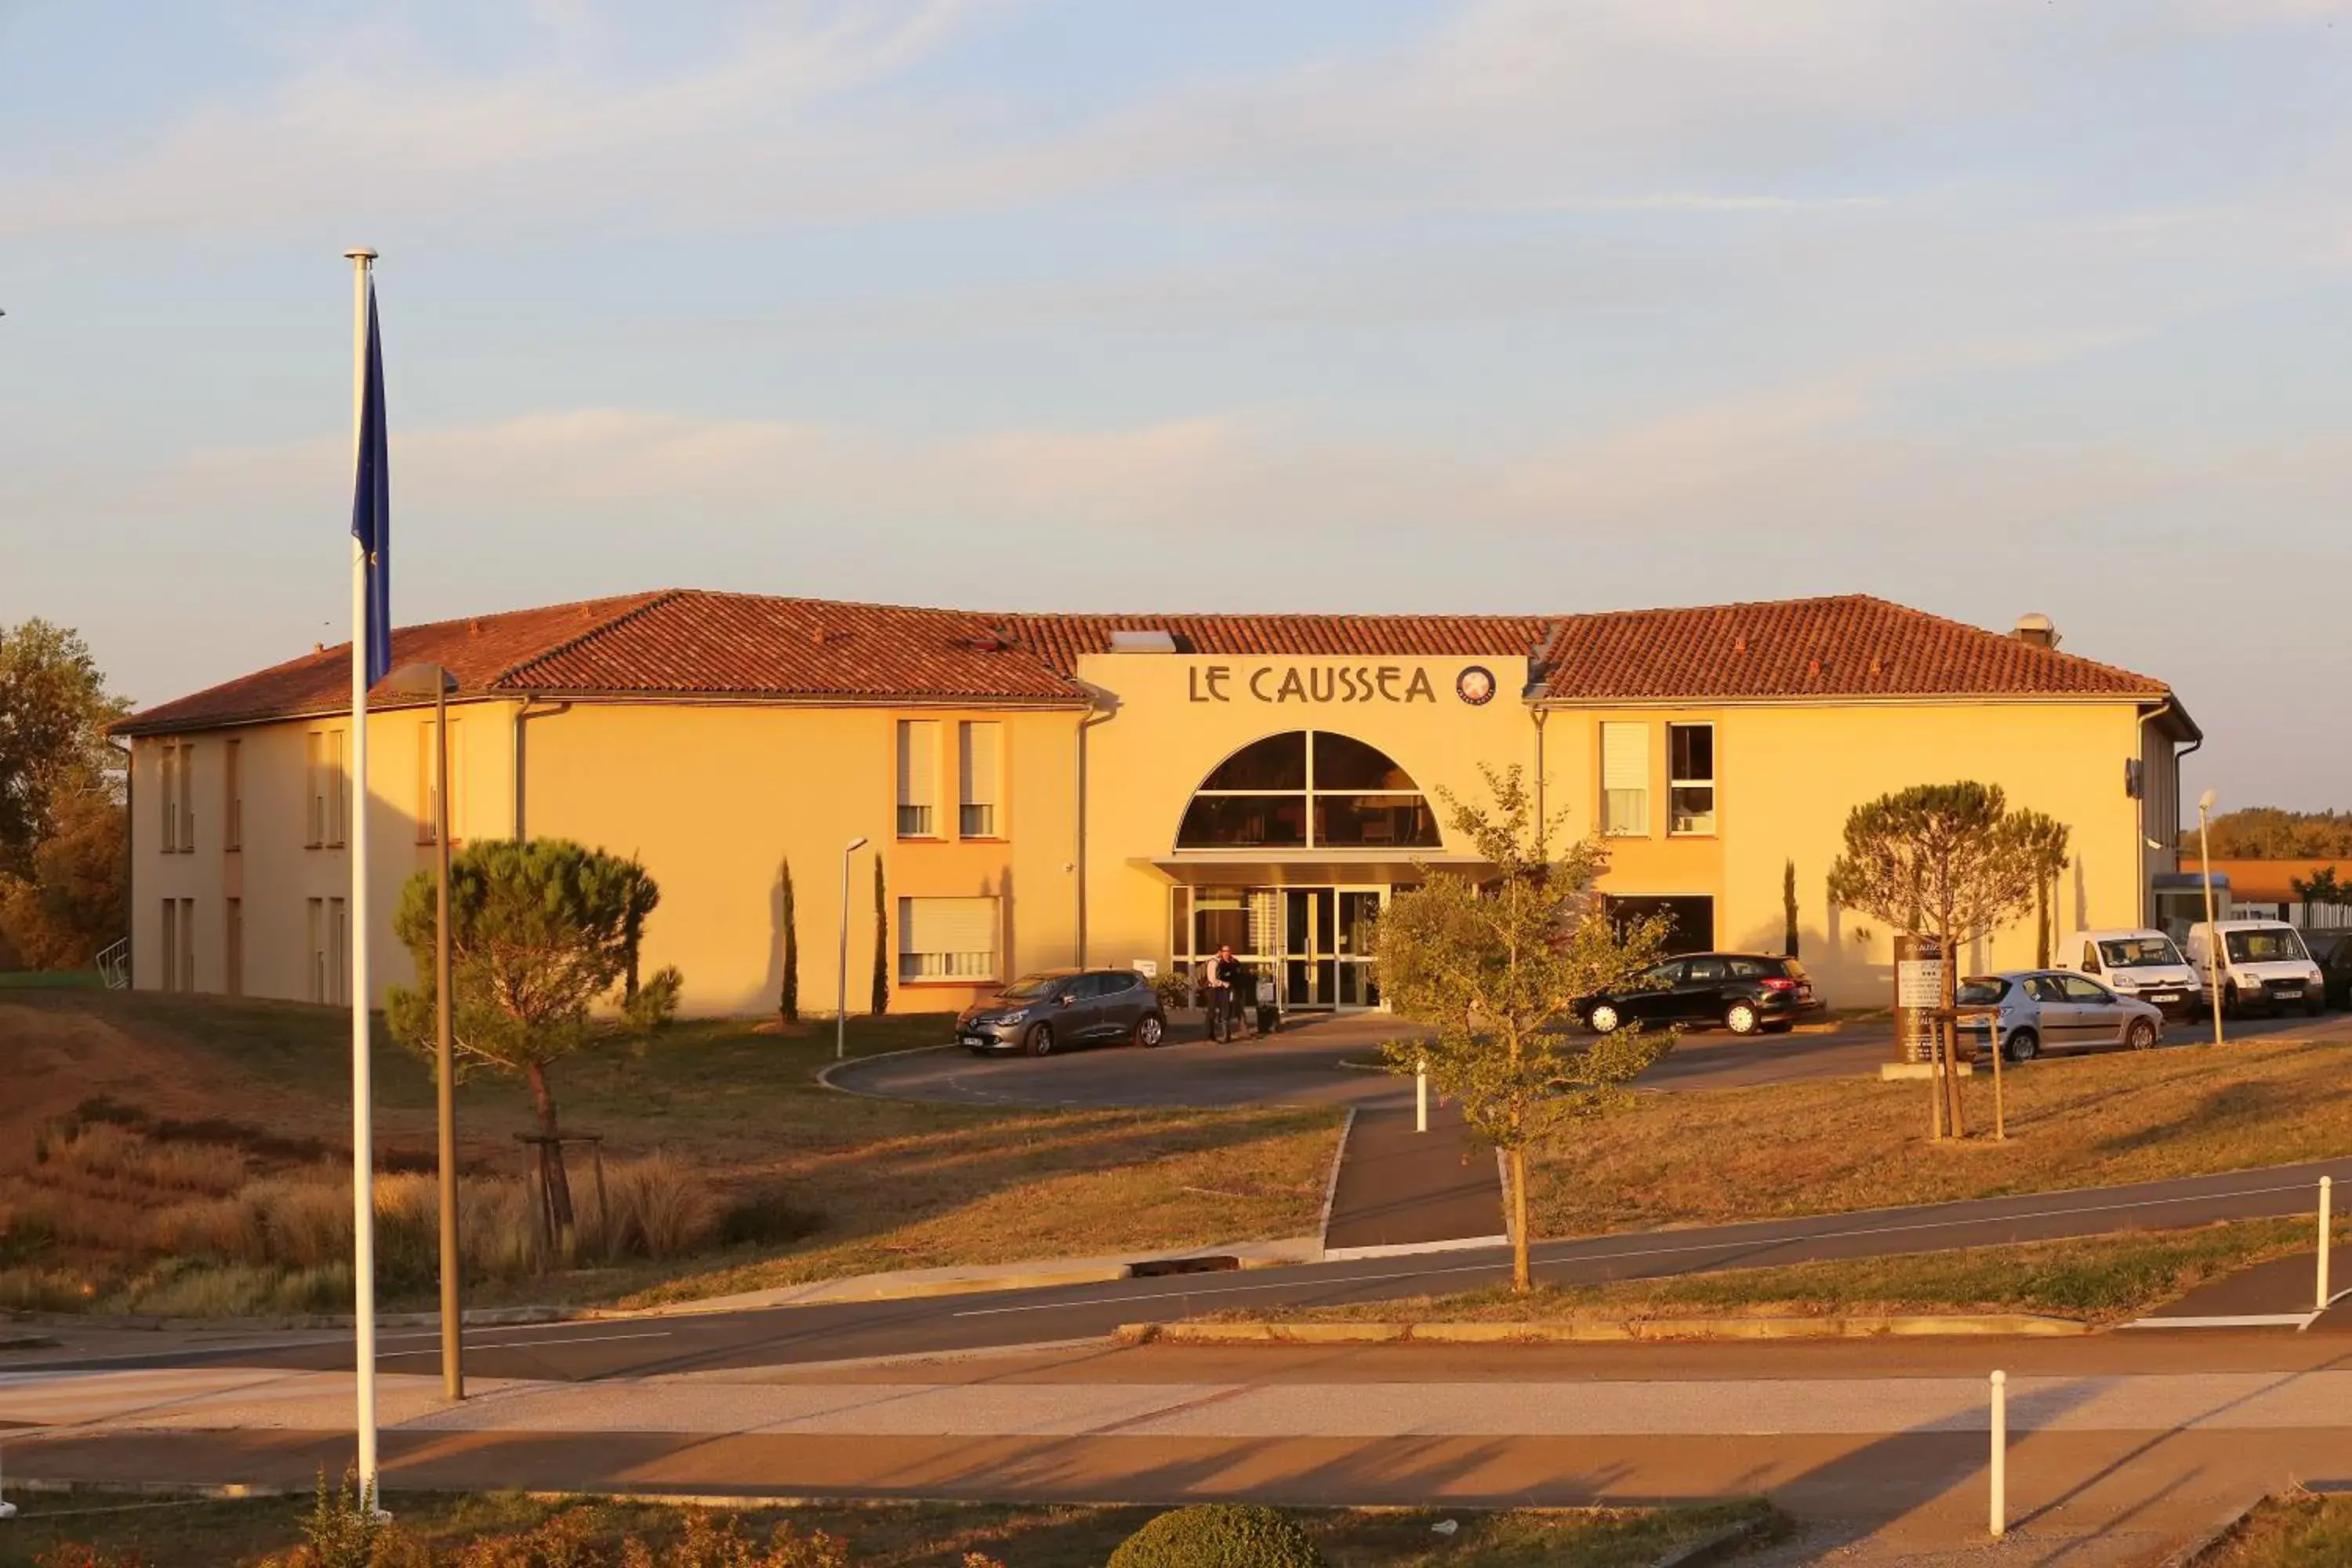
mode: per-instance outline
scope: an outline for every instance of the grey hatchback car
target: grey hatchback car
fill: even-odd
[[[2008,1061],[2021,1062],[2051,1050],[2086,1049],[2118,1046],[2145,1050],[2158,1045],[2163,1019],[2160,1007],[2137,998],[2122,996],[2082,974],[2065,971],[2030,971],[1966,978],[1959,984],[1957,1000],[1961,1008],[1998,1006],[2001,1049]],[[1990,1043],[1986,1019],[1981,1015],[1961,1021],[1961,1040],[1981,1049]]]
[[[1118,1041],[1152,1048],[1165,1039],[1165,1019],[1151,981],[1134,969],[1045,971],[1015,981],[989,1000],[964,1010],[955,1021],[956,1041],[976,1053],[1023,1051],[1042,1058],[1061,1047]]]

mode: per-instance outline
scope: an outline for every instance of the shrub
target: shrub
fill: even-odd
[[[373,1484],[360,1484],[348,1469],[340,1487],[331,1492],[322,1468],[318,1474],[312,1511],[301,1521],[306,1545],[301,1559],[304,1568],[370,1568],[386,1521],[378,1509]]]
[[[757,1192],[738,1199],[728,1207],[720,1222],[719,1240],[725,1246],[775,1246],[798,1241],[823,1228],[823,1215],[799,1206],[782,1192]]]
[[[36,1311],[79,1311],[89,1308],[94,1289],[89,1282],[74,1274],[61,1270],[37,1268],[0,1268],[0,1310]]]
[[[606,1184],[611,1211],[608,1217],[593,1215],[592,1202],[584,1230],[606,1237],[611,1255],[638,1255],[658,1259],[687,1256],[707,1247],[718,1233],[722,1209],[716,1194],[700,1174],[665,1152],[643,1159],[607,1166]]]
[[[1304,1530],[1281,1510],[1259,1505],[1208,1504],[1183,1508],[1155,1517],[1119,1545],[1109,1558],[1108,1568],[1324,1568],[1324,1559]]]

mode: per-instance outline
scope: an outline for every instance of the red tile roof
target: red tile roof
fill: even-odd
[[[2107,696],[2160,700],[2168,694],[2164,682],[1864,595],[1762,603],[1585,615],[1560,622],[1546,652],[1541,678],[1544,698],[1558,701],[1670,700],[1715,700],[1839,697],[2002,696]]]
[[[399,628],[394,662],[438,661],[457,675],[462,695],[666,696],[836,701],[937,700],[1081,705],[1087,698],[1074,678],[1080,657],[1109,649],[1113,630],[1166,630],[1182,651],[1207,655],[1428,657],[1533,655],[1543,699],[1569,702],[1977,695],[2167,697],[2162,682],[1866,596],[1569,616],[1252,615],[1150,616],[1003,615],[684,590],[669,590]],[[117,727],[120,733],[153,733],[348,710],[348,646],[323,650],[145,710]]]

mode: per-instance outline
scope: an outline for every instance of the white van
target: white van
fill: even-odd
[[[2095,979],[2117,993],[2155,1005],[2170,1019],[2200,1015],[2205,1002],[2202,980],[2168,935],[2154,929],[2084,930],[2069,938],[2060,952],[2060,966]]]
[[[2278,920],[2233,920],[2191,925],[2186,945],[2188,957],[2201,975],[2210,973],[2216,962],[2215,933],[2219,932],[2218,973],[2224,1011],[2260,1010],[2281,1012],[2298,1005],[2315,1016],[2325,1010],[2325,977],[2309,954],[2294,927]]]

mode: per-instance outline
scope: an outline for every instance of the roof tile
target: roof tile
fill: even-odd
[[[1527,652],[1534,657],[1542,698],[1563,702],[1989,695],[2166,697],[2163,682],[1864,595],[1576,616],[1005,615],[687,590],[667,590],[401,628],[394,635],[394,662],[438,661],[458,676],[461,695],[527,694],[705,697],[856,702],[907,700],[1078,704],[1087,700],[1074,675],[1082,656],[1108,651],[1114,630],[1167,630],[1187,653],[1244,657],[1465,657]],[[152,733],[348,710],[348,645],[318,652],[145,710],[117,727],[119,733]]]

